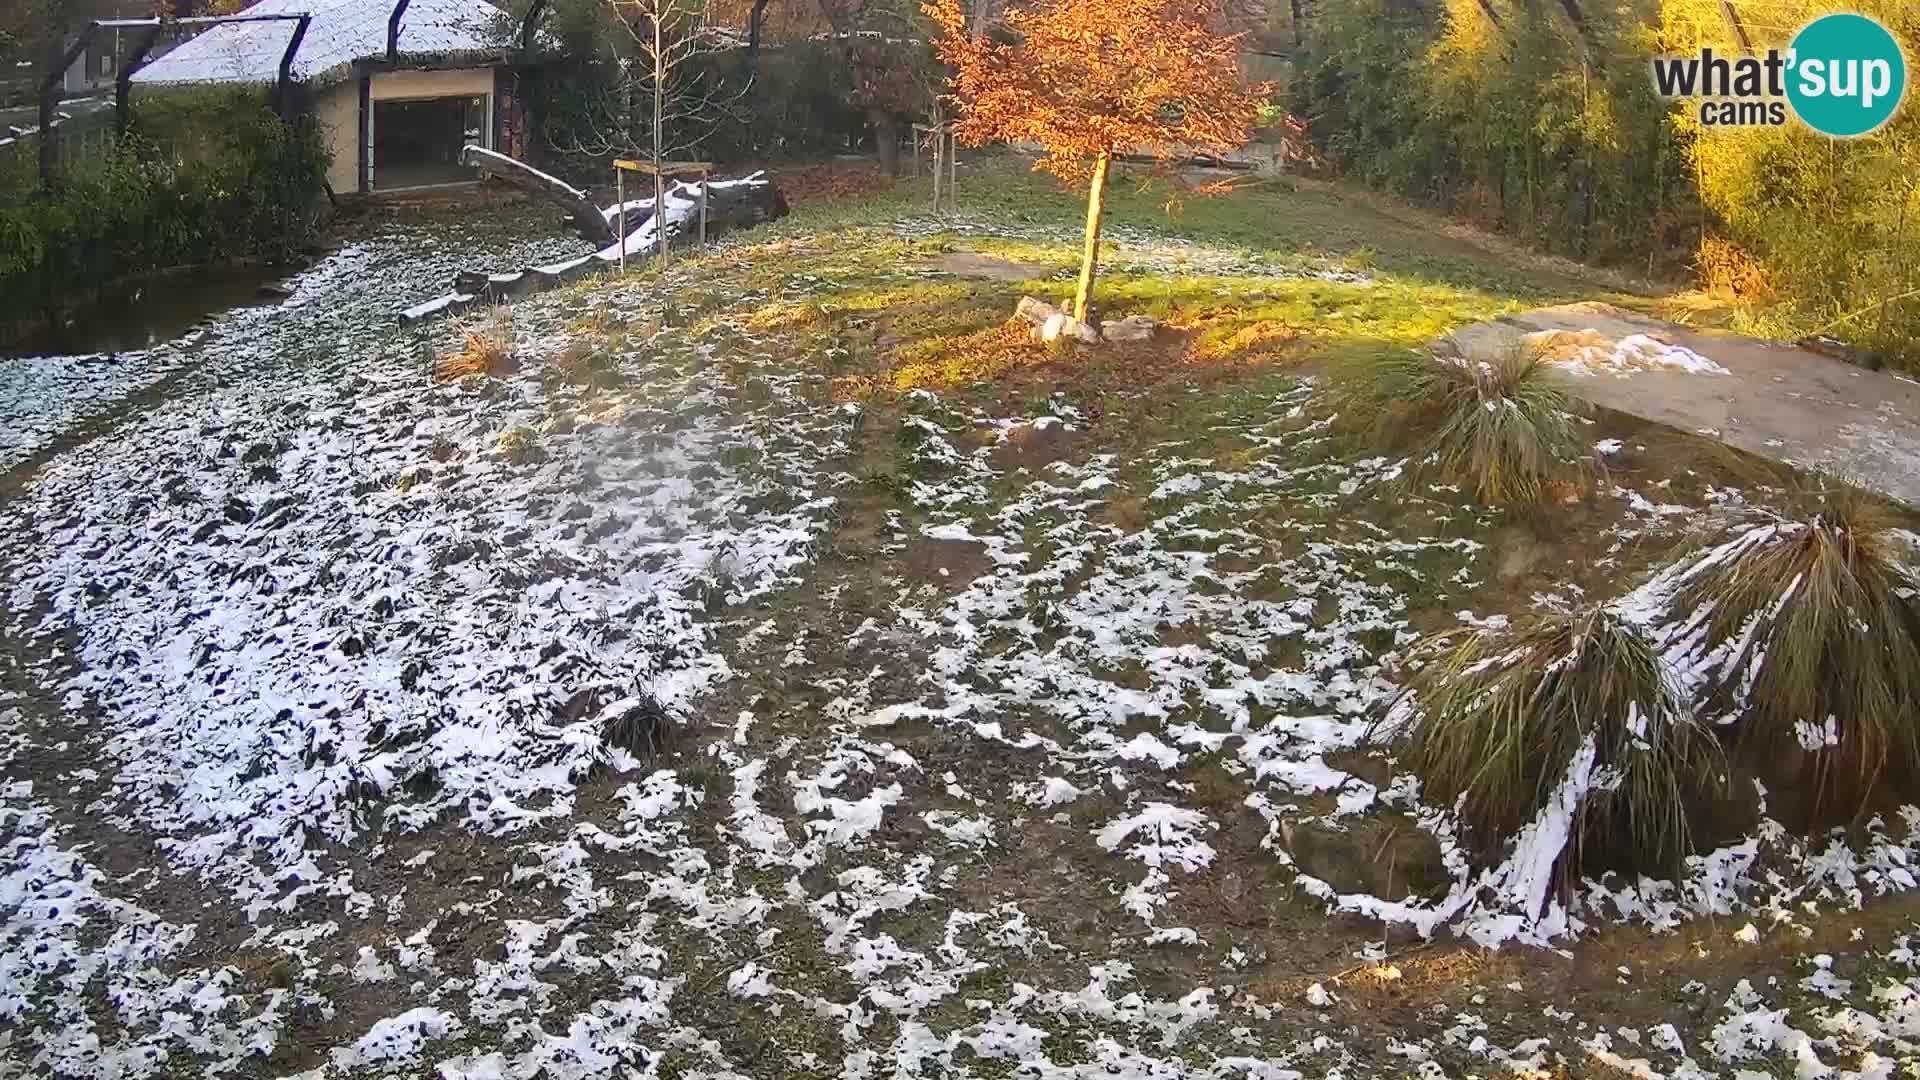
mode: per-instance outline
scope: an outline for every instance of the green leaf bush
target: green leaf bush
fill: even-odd
[[[0,189],[0,294],[10,298],[8,317],[31,320],[55,313],[103,285],[156,270],[249,257],[282,259],[313,240],[317,226],[316,199],[321,191],[329,158],[311,117],[287,124],[274,114],[264,89],[147,92],[137,96],[129,129],[104,159],[68,169],[52,191]]]

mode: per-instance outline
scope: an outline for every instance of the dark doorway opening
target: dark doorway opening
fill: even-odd
[[[419,100],[374,101],[373,106],[374,155],[374,188],[387,190],[476,180],[476,172],[459,164],[461,148],[470,142],[485,146],[485,97],[460,97]]]

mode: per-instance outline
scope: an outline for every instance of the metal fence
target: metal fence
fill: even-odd
[[[63,175],[82,176],[103,166],[114,152],[117,142],[113,110],[109,108],[82,108],[69,103],[62,107],[51,133],[41,132],[34,122],[0,121],[0,193],[10,194],[33,189],[36,184],[41,140],[50,137],[55,141],[58,166]]]

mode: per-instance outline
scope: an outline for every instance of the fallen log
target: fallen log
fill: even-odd
[[[780,189],[758,172],[736,180],[712,180],[706,182],[705,236],[709,241],[730,232],[778,220],[789,213],[789,207]],[[667,236],[669,245],[680,246],[695,242],[701,237],[701,182],[675,182],[665,192]],[[623,220],[627,239],[626,250],[629,257],[657,251],[659,240],[656,232],[654,200],[646,197],[602,211],[612,230],[617,220]]]
[[[587,193],[509,156],[474,145],[467,145],[462,152],[462,163],[562,207],[586,241],[602,247],[613,244],[616,236],[608,215],[592,202]]]
[[[411,323],[475,306],[503,303],[531,293],[544,291],[620,263],[623,249],[627,257],[642,258],[657,248],[653,199],[631,200],[623,206],[591,209],[606,231],[607,242],[600,250],[557,263],[504,273],[463,272],[455,276],[454,291],[400,312],[401,322]],[[760,172],[735,180],[710,181],[708,185],[708,238],[775,220],[789,212],[782,192]],[[676,184],[667,194],[664,218],[669,244],[693,243],[699,235],[699,184]],[[629,233],[620,241],[613,240],[616,220],[621,220]],[[485,152],[492,157],[519,166],[513,159]],[[547,176],[553,184],[566,185]]]

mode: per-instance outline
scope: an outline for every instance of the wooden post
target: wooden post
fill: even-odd
[[[942,155],[943,151],[939,128],[934,128],[931,133],[933,144],[932,150],[933,172],[933,212],[937,215],[941,210],[942,177],[944,166]]]
[[[1090,322],[1089,317],[1104,205],[1104,190],[1111,163],[1110,154],[1102,152],[1098,157],[1091,181],[1086,222],[1083,262],[1076,292],[1074,317],[1083,322]]]
[[[625,223],[626,211],[624,195],[624,171],[616,165],[616,191],[617,223],[615,227],[616,242],[619,246],[619,269],[623,274],[626,268],[626,238]]]
[[[699,242],[703,248],[707,243],[710,173],[703,170],[701,176],[700,209],[699,207],[700,221]]]
[[[655,199],[653,209],[653,218],[656,228],[656,240],[660,258],[663,269],[670,264],[669,241],[665,216],[665,178],[662,170],[655,170]]]

